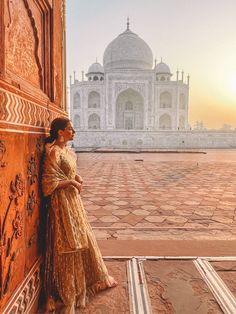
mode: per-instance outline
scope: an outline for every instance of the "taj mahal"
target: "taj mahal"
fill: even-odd
[[[70,114],[76,131],[76,135],[73,143],[74,147],[87,148],[141,148],[188,147],[192,145],[197,148],[203,140],[209,147],[208,138],[203,134],[204,139],[191,133],[188,121],[189,95],[189,74],[185,79],[184,72],[177,71],[174,79],[170,67],[161,60],[157,63],[153,58],[153,53],[147,43],[130,29],[129,19],[125,31],[118,35],[106,48],[103,57],[103,65],[96,61],[88,69],[85,79],[83,74],[81,81],[70,78]]]

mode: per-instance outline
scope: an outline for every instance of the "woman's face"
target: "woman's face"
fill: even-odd
[[[59,130],[58,134],[60,135],[58,136],[63,136],[65,140],[65,142],[72,140],[73,140],[73,139],[75,132],[75,131],[71,122],[68,122],[68,123],[65,129],[63,130]]]

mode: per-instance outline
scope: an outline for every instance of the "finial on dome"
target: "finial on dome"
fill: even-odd
[[[96,64],[97,62],[97,56],[96,58]]]
[[[129,17],[127,17],[127,31],[130,30],[129,27],[130,26]]]
[[[155,68],[157,64],[157,59],[155,57],[154,63],[155,61]]]

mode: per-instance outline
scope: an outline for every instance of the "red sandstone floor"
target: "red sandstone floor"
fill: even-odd
[[[81,195],[91,223],[98,239],[115,239],[122,240],[126,239],[159,240],[197,239],[202,240],[236,240],[236,150],[203,150],[187,153],[78,153],[78,169],[84,180],[84,187]]]
[[[192,262],[200,256],[236,256],[236,150],[205,150],[206,154],[198,152],[189,153],[79,153],[79,173],[84,177],[84,187],[81,195],[91,223],[94,229],[103,256],[124,256],[123,260],[119,258],[109,258],[105,261],[111,275],[115,277],[119,283],[118,287],[105,291],[91,299],[86,309],[76,311],[76,313],[105,313],[123,314],[132,313],[132,295],[129,284],[127,262],[128,256],[164,256],[164,259],[144,260],[143,264],[152,313],[170,314],[175,313],[180,314],[204,313],[212,314],[224,312]],[[236,295],[235,261],[211,261],[210,263],[232,293]]]

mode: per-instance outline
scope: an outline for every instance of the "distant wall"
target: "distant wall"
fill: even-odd
[[[74,148],[111,148],[132,149],[136,148],[143,149],[160,148],[165,149],[198,148],[236,148],[236,131],[158,131],[154,132],[150,131],[95,131],[91,132],[87,131],[77,131],[77,133],[74,142]]]

